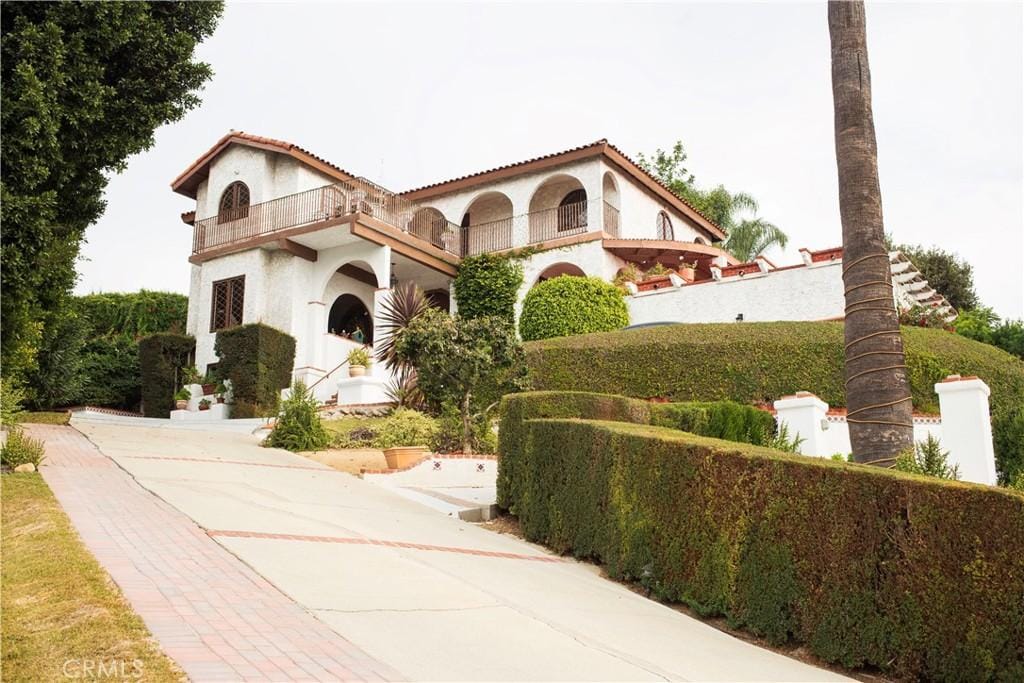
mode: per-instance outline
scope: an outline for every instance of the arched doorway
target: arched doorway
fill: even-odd
[[[549,266],[542,271],[537,280],[538,283],[564,275],[578,277],[586,277],[585,272],[577,265],[565,262],[561,262]]]
[[[447,289],[434,289],[425,292],[425,296],[430,306],[437,308],[445,312],[450,312],[450,295]]]
[[[337,335],[349,338],[368,345],[373,345],[373,320],[368,310],[359,298],[351,294],[341,294],[332,305],[328,317],[328,332]]]

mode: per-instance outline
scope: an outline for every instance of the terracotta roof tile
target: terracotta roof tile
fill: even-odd
[[[177,191],[184,186],[185,182],[192,176],[205,170],[206,165],[210,163],[226,146],[232,143],[248,144],[258,146],[276,148],[304,162],[321,166],[323,170],[346,180],[355,178],[355,175],[296,144],[272,138],[250,134],[243,131],[232,130],[221,138],[208,150],[198,158],[184,171],[172,181],[171,186]]]

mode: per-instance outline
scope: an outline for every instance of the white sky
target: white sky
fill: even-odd
[[[87,234],[78,292],[159,289],[187,292],[191,233],[178,217],[194,203],[170,191],[169,182],[230,128],[285,139],[396,191],[606,138],[631,156],[684,139],[698,183],[749,192],[761,202],[761,215],[788,231],[792,242],[784,255],[770,254],[777,263],[798,263],[797,247],[824,248],[840,244],[826,3],[811,3],[649,4],[229,4],[217,32],[197,51],[216,71],[197,110],[157,132],[154,148],[137,157],[109,184],[107,213]],[[871,4],[868,9],[868,37],[886,229],[900,242],[935,244],[958,253],[974,264],[979,295],[1003,316],[1024,317],[1024,62],[1022,4],[973,2],[960,4]]]

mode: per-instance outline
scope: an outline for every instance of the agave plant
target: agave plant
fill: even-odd
[[[379,327],[383,341],[377,345],[376,357],[378,361],[397,374],[407,363],[397,355],[396,345],[398,341],[415,318],[422,314],[429,306],[429,302],[422,290],[415,283],[407,282],[391,289],[390,294],[381,304],[380,321]]]

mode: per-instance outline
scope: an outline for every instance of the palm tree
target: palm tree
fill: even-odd
[[[900,452],[913,446],[912,404],[900,330],[893,296],[889,258],[884,235],[866,41],[864,2],[831,0],[828,5],[836,150],[843,243],[843,277],[846,301],[845,324],[845,359],[847,414],[854,461],[889,466]]]
[[[652,157],[638,155],[639,164],[663,183],[674,193],[682,198],[726,232],[728,236],[722,247],[743,262],[749,262],[773,246],[786,247],[789,238],[781,229],[764,219],[756,216],[759,206],[753,196],[743,192],[731,193],[722,185],[706,190],[696,187],[695,177],[686,166],[687,155],[682,141],[677,141],[671,151],[658,149]]]

